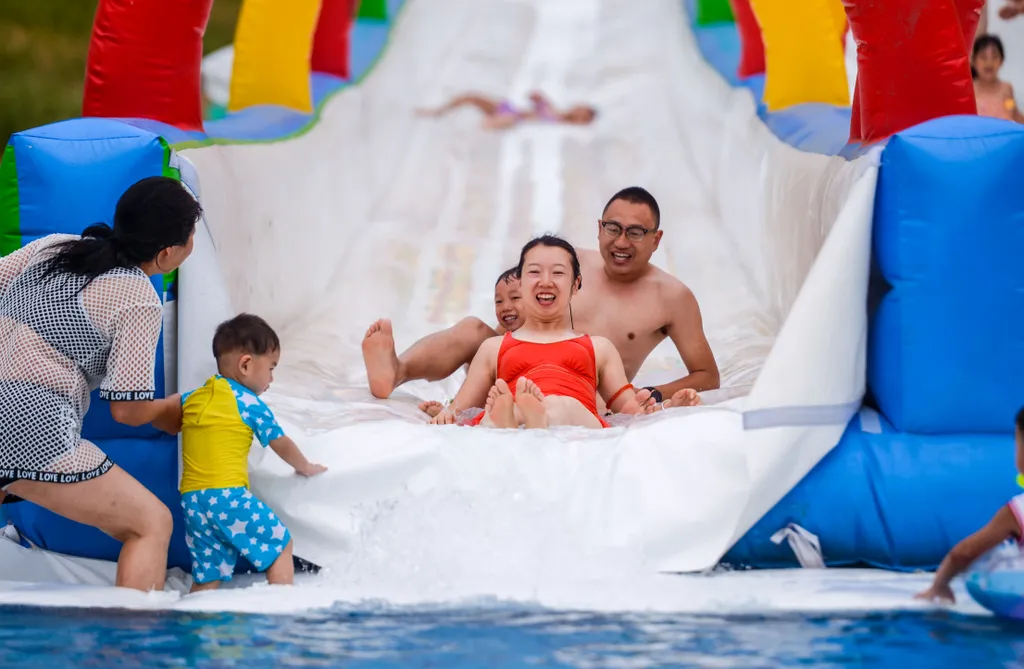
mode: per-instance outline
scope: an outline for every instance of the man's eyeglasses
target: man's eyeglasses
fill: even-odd
[[[599,220],[599,223],[604,233],[612,238],[617,238],[625,231],[626,236],[630,241],[637,242],[642,241],[647,234],[655,232],[655,230],[647,229],[641,226],[631,226],[623,228],[623,226],[615,221]]]

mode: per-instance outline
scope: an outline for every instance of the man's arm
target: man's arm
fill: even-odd
[[[663,397],[668,398],[681,389],[690,388],[699,392],[719,388],[720,384],[719,370],[712,351],[705,335],[699,306],[693,293],[685,286],[680,284],[678,291],[672,298],[669,311],[671,320],[668,326],[668,333],[689,373],[684,377],[656,387]]]

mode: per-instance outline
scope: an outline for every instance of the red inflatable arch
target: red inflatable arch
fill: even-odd
[[[761,31],[755,15],[749,0],[729,0],[740,39],[741,45],[741,57],[737,72],[737,77],[744,78],[765,73],[765,54]]]
[[[99,0],[88,53],[82,116],[87,117],[124,117],[154,119],[185,130],[202,130],[201,65],[203,54],[202,39],[214,0]]]
[[[858,73],[851,120],[851,141],[875,142],[911,126],[941,116],[977,113],[969,62],[969,53],[984,0],[843,0],[851,30],[858,45]]]
[[[359,0],[323,0],[314,37],[311,65],[312,71],[333,75],[343,79],[350,79],[349,45],[352,26],[359,8]]]

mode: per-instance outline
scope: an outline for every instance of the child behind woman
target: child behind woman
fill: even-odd
[[[999,509],[987,525],[961,541],[950,550],[943,560],[935,576],[932,586],[916,596],[921,599],[956,601],[950,586],[951,581],[984,554],[1003,543],[1008,539],[1014,539],[1020,544],[1024,538],[1022,531],[1024,524],[1024,494],[1019,494]],[[1016,467],[1018,472],[1024,475],[1024,407],[1015,417]]]
[[[981,35],[975,40],[972,53],[971,63],[978,113],[979,115],[1015,121],[1024,123],[1024,117],[1017,107],[1012,86],[1008,83],[1000,80],[998,75],[1005,58],[1004,48],[1000,39],[993,35]]]
[[[327,470],[322,465],[310,463],[291,439],[283,434],[271,411],[258,397],[269,388],[280,354],[280,342],[274,330],[261,318],[245,313],[219,325],[212,344],[219,372],[199,388],[182,396],[182,444],[183,474],[180,487],[186,527],[186,540],[192,556],[193,592],[217,588],[222,581],[230,581],[239,555],[243,556],[273,584],[292,584],[294,577],[291,535],[271,509],[249,491],[248,456],[254,437],[271,448],[299,474],[309,477]]]

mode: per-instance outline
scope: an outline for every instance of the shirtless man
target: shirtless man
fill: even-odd
[[[659,207],[652,195],[640,187],[629,187],[615,194],[607,204],[598,223],[598,251],[579,252],[584,286],[573,300],[572,311],[575,331],[607,337],[621,354],[628,379],[632,380],[649,354],[666,338],[672,339],[689,373],[671,382],[650,389],[657,402],[684,389],[701,391],[719,388],[719,370],[703,330],[699,306],[693,294],[682,282],[649,263],[662,238]],[[416,379],[441,380],[470,362],[483,341],[506,331],[500,324],[496,330],[476,318],[465,318],[453,327],[421,339],[400,356],[396,356],[390,320],[379,320],[370,326],[362,345],[372,395],[386,399],[399,384]]]

